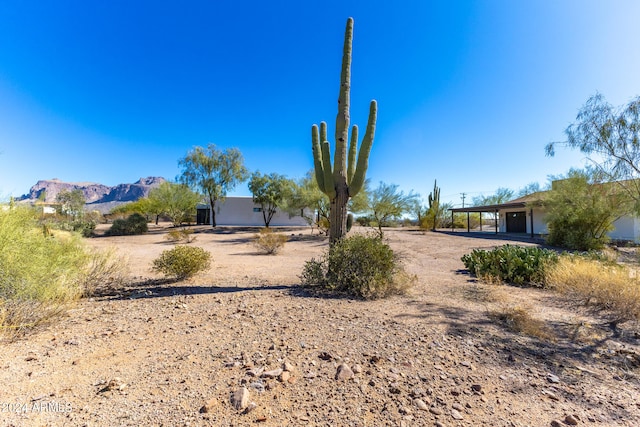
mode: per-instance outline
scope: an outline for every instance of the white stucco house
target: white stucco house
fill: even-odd
[[[539,192],[501,204],[450,209],[452,214],[457,213],[492,213],[494,217],[494,225],[489,227],[485,226],[484,231],[493,231],[497,233],[504,233],[527,234],[533,237],[548,235],[547,223],[545,217],[545,208],[538,203],[542,198],[544,192]],[[607,234],[613,240],[631,241],[640,244],[640,218],[630,215],[626,215],[614,222],[614,230]]]
[[[215,210],[215,214],[216,224],[220,226],[264,226],[263,214],[260,205],[253,202],[252,197],[226,197],[224,201],[216,203]],[[306,220],[300,215],[291,217],[285,212],[277,210],[270,222],[270,226],[308,226]],[[203,203],[197,206],[197,224],[210,224],[210,209],[208,204]]]

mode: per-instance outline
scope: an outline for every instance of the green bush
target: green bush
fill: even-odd
[[[168,277],[174,277],[178,279],[183,279],[191,277],[197,273],[206,270],[210,267],[211,257],[210,253],[199,247],[179,245],[172,249],[163,251],[159,257],[153,261],[153,270],[161,273]]]
[[[95,281],[104,281],[104,277],[112,277],[119,266],[118,262],[113,261],[102,263],[102,276],[97,275],[97,264],[110,258],[88,252],[77,234],[53,229],[39,222],[35,210],[24,207],[15,207],[5,211],[0,208],[0,335],[11,336],[37,325],[48,318],[64,310],[66,306],[73,303],[95,285]]]
[[[398,255],[377,235],[355,235],[343,239],[331,246],[320,260],[312,259],[306,262],[300,277],[303,285],[308,286],[318,286],[329,291],[346,294],[367,299],[374,299],[404,292],[414,279],[405,272],[400,263]]]
[[[549,264],[557,262],[559,256],[553,251],[536,247],[528,247],[516,246],[507,244],[489,251],[476,249],[462,257],[465,267],[474,275],[485,280],[494,280],[519,285],[524,285],[536,287],[545,287],[545,269]]]
[[[287,241],[287,236],[282,234],[276,233],[272,230],[268,228],[262,228],[259,233],[254,236],[254,245],[261,250],[267,254],[275,254],[281,250],[284,246]]]
[[[130,235],[137,235],[146,233],[148,230],[147,220],[144,216],[138,213],[134,213],[125,219],[115,219],[111,227],[106,234],[113,236]]]
[[[193,236],[193,230],[186,228],[179,228],[181,229],[176,228],[169,231],[165,237],[165,239],[171,242],[175,242],[176,243],[180,241],[184,241],[186,243],[190,243],[196,240],[196,236]]]

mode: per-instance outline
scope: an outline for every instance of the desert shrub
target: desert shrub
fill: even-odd
[[[83,296],[90,296],[101,290],[109,288],[120,288],[125,284],[129,273],[127,261],[124,257],[118,255],[113,248],[105,251],[93,251],[89,253],[88,260],[84,268],[82,283]]]
[[[196,240],[196,236],[193,236],[193,230],[186,228],[181,228],[179,229],[173,229],[169,231],[165,237],[165,239],[171,242],[178,242],[182,241],[185,243],[190,243]]]
[[[312,259],[306,262],[300,277],[303,285],[308,286],[318,286],[329,291],[346,294],[367,299],[374,299],[404,292],[415,278],[405,272],[401,265],[398,255],[377,235],[355,235],[343,239],[333,244],[320,260]]]
[[[281,250],[284,246],[287,240],[287,236],[282,234],[276,233],[272,230],[268,228],[262,228],[258,234],[254,235],[254,239],[253,241],[254,245],[262,251],[267,254],[275,254]]]
[[[579,304],[585,305],[592,310],[607,315],[614,325],[631,320],[640,320],[640,281],[636,271],[624,266],[607,262],[602,262],[581,256],[566,254],[560,257],[559,261],[546,272],[546,279],[550,286],[562,293]]]
[[[174,277],[178,279],[185,279],[193,276],[199,272],[207,270],[210,266],[211,258],[211,254],[207,251],[199,247],[179,245],[172,249],[163,251],[160,256],[153,261],[153,270],[161,273],[168,277]]]
[[[6,336],[22,332],[61,312],[85,293],[85,288],[93,282],[91,265],[95,257],[85,249],[78,234],[57,230],[50,230],[39,223],[35,211],[28,208],[13,208],[7,211],[0,210],[0,333]]]
[[[115,219],[107,234],[112,236],[129,235],[137,235],[146,233],[148,230],[147,220],[142,214],[135,213],[124,219]]]
[[[97,222],[89,216],[75,219],[70,219],[65,216],[56,215],[42,220],[41,223],[46,229],[53,230],[60,230],[64,231],[77,232],[84,237],[91,237],[95,229]]]
[[[545,270],[549,264],[557,262],[558,255],[553,251],[536,247],[530,247],[514,246],[509,244],[489,250],[474,249],[470,254],[465,254],[462,258],[465,267],[473,274],[482,279],[491,281],[495,280],[512,284],[539,287],[545,287]]]
[[[373,221],[373,217],[369,215],[367,216],[360,216],[356,218],[355,217],[355,222],[359,224],[361,226],[365,227],[369,226],[370,222]]]

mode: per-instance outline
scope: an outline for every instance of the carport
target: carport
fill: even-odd
[[[527,210],[525,201],[513,201],[501,204],[467,207],[450,209],[451,213],[452,227],[452,231],[454,226],[454,213],[467,213],[467,232],[470,232],[470,213],[478,213],[480,216],[480,229],[482,232],[482,213],[494,213],[495,233],[499,233],[498,220],[500,211],[510,210],[506,215],[506,231],[514,233],[526,233]],[[531,237],[534,237],[533,222],[533,209],[529,209],[529,215],[531,222],[531,227],[530,231]],[[513,209],[521,209],[521,211],[512,212]]]

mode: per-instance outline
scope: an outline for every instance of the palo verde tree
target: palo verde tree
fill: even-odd
[[[200,200],[200,195],[189,188],[186,184],[176,183],[167,181],[160,184],[160,186],[151,190],[149,194],[148,198],[153,206],[157,206],[159,210],[171,220],[174,226],[178,226],[184,222],[189,221],[196,209],[197,204]]]
[[[179,180],[207,197],[210,209],[210,220],[212,227],[216,227],[215,212],[216,201],[223,201],[229,191],[248,178],[248,172],[244,165],[243,156],[237,148],[229,148],[221,151],[214,144],[210,144],[205,148],[196,146],[178,163],[184,168]]]
[[[369,192],[368,205],[368,210],[377,224],[379,237],[383,237],[382,227],[389,223],[392,220],[400,218],[404,214],[410,212],[415,202],[420,196],[412,192],[406,194],[402,191],[398,191],[398,185],[381,182],[377,188]]]
[[[601,248],[608,240],[607,232],[613,229],[613,223],[631,209],[628,195],[618,186],[611,182],[606,182],[602,173],[596,169],[588,169],[582,170],[571,169],[564,179],[558,179],[553,183],[552,190],[547,193],[542,201],[547,211],[546,218],[549,234],[546,241],[550,244],[576,250],[588,250]]]
[[[266,174],[261,174],[258,170],[252,174],[248,184],[249,189],[252,193],[254,202],[260,205],[265,225],[268,228],[271,221],[278,208],[283,207],[293,190],[293,182],[284,176],[276,173]]]
[[[327,124],[321,121],[319,129],[315,123],[312,128],[312,147],[316,179],[320,190],[328,196],[330,201],[330,243],[333,244],[347,234],[347,219],[349,199],[357,195],[364,185],[370,151],[373,143],[377,113],[377,104],[375,100],[371,100],[367,128],[358,152],[358,127],[354,125],[351,130],[351,137],[349,141],[350,111],[350,92],[353,26],[353,19],[349,18],[347,22],[344,41],[340,89],[338,100],[338,111],[336,122],[334,159],[331,165],[330,146],[327,137]]]
[[[555,147],[559,145],[577,149],[589,156],[593,155],[597,158],[588,157],[593,167],[606,177],[608,181],[615,181],[620,187],[634,202],[636,213],[640,213],[640,96],[633,99],[625,106],[614,107],[607,102],[601,94],[597,94],[590,97],[580,110],[574,123],[566,128],[565,133],[567,137],[566,141],[549,143],[546,147],[546,154],[552,157],[555,153]]]

